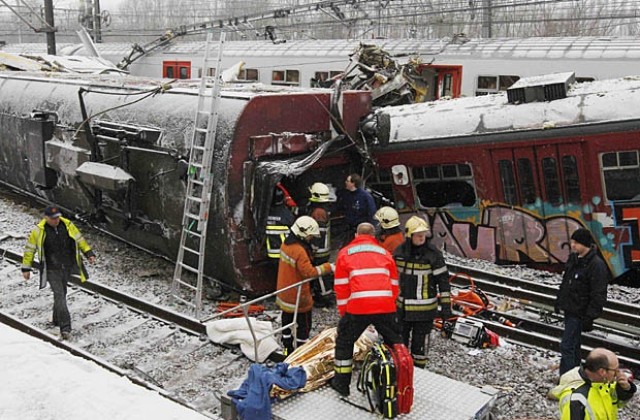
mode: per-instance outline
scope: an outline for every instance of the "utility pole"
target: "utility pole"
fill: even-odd
[[[45,21],[48,26],[45,30],[46,31],[47,49],[47,53],[50,55],[56,55],[55,27],[54,20],[53,0],[44,0],[45,17]]]
[[[491,0],[483,0],[482,23],[482,38],[492,38],[492,4]]]
[[[94,43],[102,43],[101,28],[101,19],[100,0],[94,0],[94,14],[93,18],[94,24],[93,26],[94,30]]]

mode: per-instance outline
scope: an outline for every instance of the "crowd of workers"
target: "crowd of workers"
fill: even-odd
[[[362,178],[356,174],[350,174],[345,181],[345,188],[333,206],[328,186],[319,182],[311,185],[308,211],[290,224],[290,233],[285,236],[281,218],[270,216],[266,234],[280,237],[277,289],[281,289],[311,277],[318,277],[313,283],[303,285],[299,299],[296,336],[288,329],[282,334],[286,353],[308,341],[311,328],[313,306],[332,306],[331,295],[333,289],[340,318],[337,331],[332,387],[343,396],[349,396],[353,361],[353,343],[369,325],[373,325],[386,344],[404,343],[410,349],[415,367],[424,368],[427,362],[425,343],[437,315],[446,320],[452,317],[449,275],[442,252],[429,243],[429,223],[418,215],[407,219],[403,232],[398,212],[388,205],[377,210],[372,196],[362,188]],[[605,349],[594,349],[581,367],[581,333],[593,330],[593,321],[600,316],[606,302],[609,273],[588,230],[582,228],[574,231],[570,239],[571,255],[566,266],[555,309],[557,313],[564,313],[565,327],[562,339],[559,385],[549,393],[549,397],[559,399],[561,418],[598,419],[616,417],[617,411],[636,392],[636,385],[620,370],[616,355]],[[331,208],[343,213],[346,230],[335,264],[329,264]],[[277,304],[283,312],[283,325],[293,322],[297,292],[295,288],[278,295]],[[277,208],[282,202],[278,195],[273,207]],[[329,280],[333,272],[333,284]]]
[[[438,314],[445,320],[451,317],[449,274],[442,252],[429,243],[429,223],[419,216],[410,216],[402,230],[398,212],[390,206],[377,209],[372,196],[362,188],[362,178],[357,174],[350,174],[345,181],[345,188],[334,207],[329,186],[318,182],[311,185],[307,214],[296,218],[288,208],[297,206],[283,186],[277,185],[266,229],[267,255],[278,262],[277,290],[311,278],[315,281],[303,285],[299,297],[296,288],[279,293],[275,302],[282,311],[283,326],[297,320],[295,338],[290,328],[283,331],[283,344],[288,353],[307,341],[311,330],[314,301],[321,306],[336,306],[341,318],[338,324],[334,363],[335,374],[330,385],[343,396],[349,396],[354,342],[369,325],[373,325],[388,345],[402,343],[410,348],[415,367],[424,368],[427,363],[425,339],[432,329],[434,319]],[[570,239],[571,255],[567,262],[554,310],[564,313],[565,325],[562,342],[559,385],[549,392],[549,397],[559,399],[561,419],[609,419],[617,417],[617,410],[636,393],[636,385],[620,367],[617,355],[603,348],[593,349],[581,366],[581,334],[592,330],[594,320],[600,316],[607,299],[607,287],[610,281],[609,273],[588,229],[580,228],[573,232]],[[87,276],[82,257],[94,263],[95,255],[75,225],[54,206],[49,206],[27,241],[23,258],[22,276],[29,281],[35,256],[42,265],[40,272],[40,287],[52,286],[54,300],[52,323],[60,328],[62,339],[69,339],[71,332],[71,319],[66,301],[67,283],[73,275],[85,281]],[[347,229],[335,265],[329,262],[331,251],[331,212],[334,208],[343,214]]]

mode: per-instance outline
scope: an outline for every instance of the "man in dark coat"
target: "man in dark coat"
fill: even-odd
[[[561,352],[560,375],[580,365],[581,332],[593,331],[593,320],[600,316],[607,299],[607,287],[610,280],[610,272],[606,264],[599,255],[590,233],[587,229],[579,228],[571,236],[570,245],[572,252],[566,264],[565,270],[555,305],[556,312],[564,311],[565,324],[560,348]]]

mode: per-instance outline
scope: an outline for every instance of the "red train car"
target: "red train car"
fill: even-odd
[[[507,94],[380,109],[369,120],[367,137],[377,145],[373,150],[379,169],[369,179],[368,186],[384,193],[402,212],[426,212],[431,223],[435,244],[456,255],[499,262],[560,268],[569,255],[569,236],[578,227],[589,227],[612,272],[620,281],[637,279],[636,269],[640,261],[638,222],[640,209],[640,77],[571,85],[563,98],[532,103],[510,103]],[[574,75],[562,74],[553,77],[570,81]],[[546,88],[541,86],[522,88],[533,91]]]

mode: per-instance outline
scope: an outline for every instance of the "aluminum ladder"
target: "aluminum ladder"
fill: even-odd
[[[213,161],[216,133],[219,115],[221,62],[226,33],[221,31],[220,36],[217,61],[211,59],[213,40],[213,34],[208,32],[199,90],[198,102],[190,148],[185,201],[180,242],[171,289],[172,297],[178,302],[185,304],[194,310],[196,319],[200,317],[202,309],[204,266],[208,219],[210,209],[213,178],[211,173]],[[215,64],[215,75],[211,77],[207,75],[211,64]],[[194,276],[197,278],[195,286],[188,280]],[[209,86],[213,78],[213,89]]]

